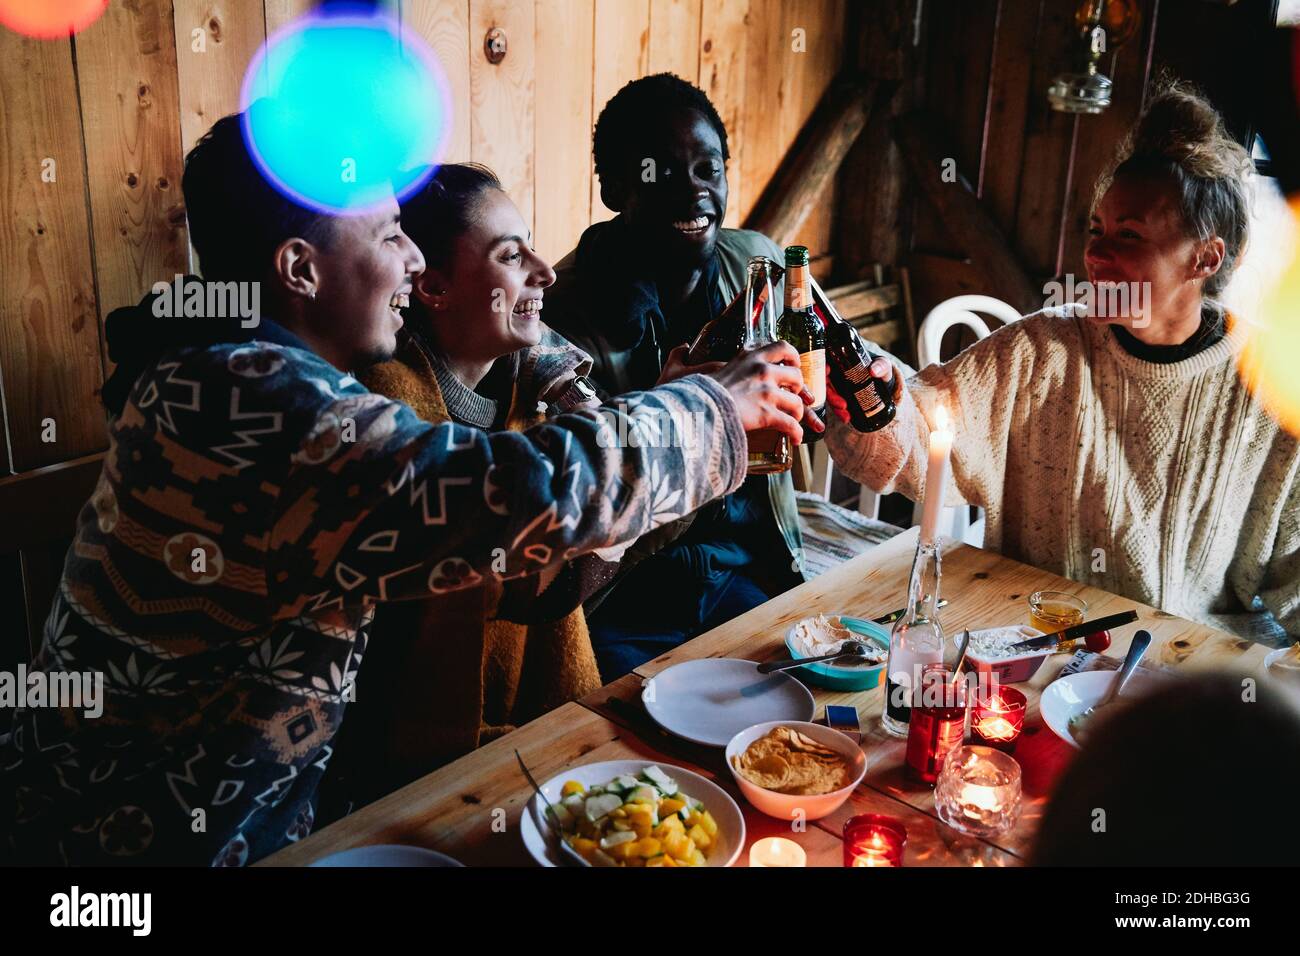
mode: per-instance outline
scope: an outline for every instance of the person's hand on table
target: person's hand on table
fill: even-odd
[[[711,374],[731,394],[739,409],[746,432],[768,429],[780,431],[797,444],[803,434],[799,421],[806,416],[811,427],[820,433],[826,427],[809,407],[815,399],[804,385],[798,362],[798,353],[787,342],[779,342],[755,350],[743,351],[733,360]]]

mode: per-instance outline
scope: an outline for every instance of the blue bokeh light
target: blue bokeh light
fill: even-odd
[[[269,181],[289,198],[312,209],[333,214],[364,214],[395,197],[400,201],[424,184],[440,160],[451,122],[447,80],[428,46],[410,30],[404,31],[387,15],[334,14],[303,17],[272,36],[253,59],[246,72],[241,97],[244,135],[253,158]]]

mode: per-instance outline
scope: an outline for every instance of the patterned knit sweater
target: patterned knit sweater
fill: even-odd
[[[987,508],[986,546],[1024,562],[1194,620],[1249,636],[1249,614],[1261,601],[1292,637],[1300,637],[1300,490],[1298,442],[1256,403],[1235,362],[1243,343],[1240,327],[1198,355],[1172,364],[1154,364],[1127,354],[1108,329],[1064,311],[1050,309],[1004,327],[943,365],[932,365],[910,379],[895,422],[875,434],[861,434],[834,421],[826,439],[831,455],[846,472],[881,492],[897,490],[916,499],[924,493],[929,427],[940,400],[954,417],[955,434],[948,504],[964,501]]]
[[[518,434],[423,422],[405,405],[369,392],[282,331],[279,339],[173,350],[137,378],[121,414],[110,419],[110,446],[96,493],[83,509],[34,670],[104,673],[105,701],[98,720],[70,708],[19,709],[11,733],[0,737],[0,862],[244,864],[308,834],[314,822],[314,795],[362,658],[374,603],[500,583],[593,549],[626,541],[738,488],[745,476],[747,442],[729,393],[707,376],[690,376],[650,392],[622,396],[620,408],[575,412]],[[694,416],[694,443],[678,447],[620,446],[617,436],[660,425]]]

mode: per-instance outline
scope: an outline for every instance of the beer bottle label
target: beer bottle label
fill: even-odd
[[[856,402],[868,417],[873,416],[884,407],[875,387],[871,384],[872,378],[868,365],[858,364],[844,373],[845,380],[852,385]]]
[[[803,379],[808,390],[813,396],[812,408],[819,408],[825,404],[826,399],[825,348],[814,350],[800,354],[800,366]]]

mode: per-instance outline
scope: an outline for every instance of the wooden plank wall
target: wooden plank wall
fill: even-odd
[[[106,441],[97,393],[110,369],[101,333],[105,313],[136,300],[155,282],[190,267],[180,188],[184,155],[216,119],[236,110],[245,67],[267,37],[315,5],[310,0],[114,0],[101,19],[70,40],[37,42],[0,28],[0,438],[0,474],[21,473],[102,450]],[[846,0],[388,0],[403,27],[430,43],[447,74],[454,111],[448,158],[488,163],[498,173],[533,229],[539,249],[554,261],[569,251],[585,225],[612,215],[601,203],[590,160],[591,125],[608,98],[630,79],[666,69],[704,86],[727,123],[732,147],[728,226],[741,222],[841,64]],[[830,264],[833,192],[799,239]],[[495,25],[508,34],[508,56],[495,67],[484,56],[484,33]],[[796,28],[806,35],[799,53],[791,39]],[[44,422],[54,420],[54,441]]]
[[[914,65],[900,85],[897,112],[921,107],[937,116],[960,175],[968,182],[1004,233],[1032,279],[1043,283],[1067,273],[1083,276],[1082,254],[1093,187],[1140,108],[1145,81],[1152,66],[1158,22],[1169,2],[1139,0],[1144,21],[1138,34],[1125,45],[1104,55],[1101,68],[1115,83],[1112,106],[1100,116],[1071,116],[1050,110],[1045,91],[1054,76],[1074,63],[1077,39],[1071,28],[1077,0],[963,0],[959,3],[924,3],[920,45],[911,47],[910,16],[918,0],[863,0],[860,46],[864,50],[901,49]],[[943,224],[909,181],[890,196],[880,188],[880,156],[889,162],[888,131],[875,122],[841,173],[840,192],[849,202],[867,203],[872,219],[895,227],[840,236],[839,245],[846,273],[875,260],[909,265],[918,322],[931,307],[954,295],[973,292],[997,295],[999,290],[988,288]],[[899,36],[885,35],[891,26],[882,7],[907,7]],[[858,229],[860,217],[846,212],[844,224]],[[870,70],[873,59],[860,53],[864,68]]]

